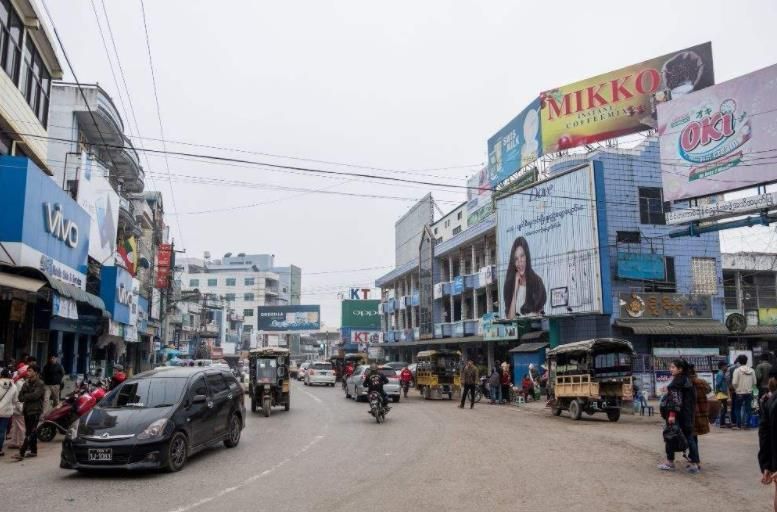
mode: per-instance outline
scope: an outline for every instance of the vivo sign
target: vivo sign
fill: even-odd
[[[77,225],[73,220],[64,218],[61,205],[59,203],[53,204],[48,202],[43,205],[46,216],[46,231],[56,238],[62,241],[68,246],[72,248],[77,247],[79,239],[79,229]]]

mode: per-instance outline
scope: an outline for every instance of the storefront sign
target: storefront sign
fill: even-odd
[[[666,371],[655,371],[655,396],[659,397],[664,395],[667,391],[667,387],[672,380],[672,376],[670,372]]]
[[[758,325],[763,326],[777,326],[777,308],[759,308],[758,313]]]
[[[346,327],[358,328],[366,330],[379,330],[381,326],[381,319],[379,311],[380,300],[342,300],[341,305],[342,311],[341,326]],[[400,297],[400,304],[406,304],[406,297]],[[400,305],[400,309],[406,307],[405,305]]]
[[[24,321],[27,303],[25,301],[17,299],[11,299],[11,305],[9,315],[9,321],[19,323]]]
[[[56,316],[69,319],[78,320],[77,306],[76,301],[70,298],[64,297],[53,291],[52,298],[52,316]]]
[[[0,263],[37,269],[68,284],[84,289],[86,279],[83,271],[86,267],[88,254],[90,217],[86,211],[80,206],[48,176],[27,158],[2,156],[0,160],[0,203],[4,219],[0,224],[0,240],[5,250],[0,252]]]
[[[711,296],[705,295],[697,295],[662,293],[621,293],[619,297],[620,309],[620,317],[624,319],[712,319],[712,309]]]
[[[113,321],[125,324],[135,325],[131,320],[131,313],[136,322],[137,306],[137,296],[133,291],[133,279],[130,273],[122,267],[115,266],[113,267],[103,267],[101,271],[101,283],[100,296],[105,303],[107,310],[111,313]],[[134,313],[130,310],[134,307]]]
[[[171,244],[160,244],[157,254],[157,268],[155,278],[155,288],[160,289],[167,289],[169,286],[172,264],[173,248]]]
[[[350,334],[350,339],[352,343],[365,344],[369,344],[384,343],[383,331],[359,331],[353,330]]]
[[[632,253],[618,251],[617,256],[617,275],[619,279],[646,280],[658,280],[663,281],[665,278],[665,263],[663,254],[654,254]]]
[[[89,230],[89,255],[102,264],[112,264],[112,259],[115,255],[118,221],[119,197],[106,177],[106,170],[83,151],[80,162],[80,172],[77,190],[77,202],[88,213],[91,218]]]
[[[777,209],[777,193],[768,193],[759,195],[736,199],[728,201],[714,202],[693,207],[685,207],[665,213],[666,224],[680,224],[703,220],[708,221],[757,212],[763,210],[772,211]]]
[[[712,52],[710,43],[705,43],[555,89],[543,92],[540,96],[542,144],[545,153],[568,149],[656,127],[656,104],[676,99],[714,84]],[[665,154],[662,152],[662,158],[673,158]]]

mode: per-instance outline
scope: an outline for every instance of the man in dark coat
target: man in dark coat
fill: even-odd
[[[43,404],[45,392],[45,386],[39,375],[40,370],[38,366],[33,364],[27,368],[27,380],[23,386],[18,396],[18,400],[23,403],[23,412],[25,424],[25,437],[20,449],[20,454],[13,457],[18,461],[22,460],[26,457],[37,457],[37,430],[39,419],[43,411]],[[28,447],[30,452],[26,454]]]
[[[42,376],[45,387],[44,405],[44,409],[51,407],[55,407],[59,404],[61,388],[65,373],[64,369],[57,359],[56,355],[51,355],[48,360],[47,364],[43,367]]]

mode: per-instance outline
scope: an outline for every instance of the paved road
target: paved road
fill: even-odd
[[[625,416],[615,425],[598,416],[574,422],[564,415],[558,418],[531,404],[520,409],[479,404],[472,410],[460,410],[450,401],[424,401],[415,396],[394,406],[385,424],[377,426],[364,405],[345,400],[340,388],[310,388],[294,383],[292,409],[287,413],[278,408],[270,418],[250,416],[238,449],[213,448],[192,458],[184,471],[174,474],[142,474],[112,473],[86,476],[58,468],[59,444],[42,444],[39,458],[16,463],[0,461],[0,503],[12,503],[15,509],[70,511],[99,510],[113,506],[146,512],[229,511],[338,511],[350,509],[385,511],[424,509],[475,511],[479,510],[620,511],[638,508],[661,510],[708,511],[729,504],[748,511],[771,510],[771,491],[758,484],[755,432],[716,431],[700,440],[704,471],[698,475],[661,473],[654,468],[661,459],[660,423],[657,419]]]

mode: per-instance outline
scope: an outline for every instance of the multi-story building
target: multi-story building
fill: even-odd
[[[720,354],[728,350],[728,333],[723,324],[724,312],[720,246],[717,232],[690,238],[673,238],[669,234],[678,229],[665,225],[662,187],[657,139],[651,137],[634,149],[602,148],[585,155],[570,156],[548,164],[543,181],[496,196],[494,213],[447,239],[452,223],[439,225],[452,217],[452,213],[424,228],[417,259],[403,264],[375,281],[384,290],[382,307],[385,345],[390,358],[410,360],[418,350],[440,346],[460,349],[469,357],[484,363],[507,358],[509,348],[528,341],[553,345],[601,336],[620,336],[632,341],[637,352],[651,357],[673,351],[691,354],[713,350]],[[522,217],[540,216],[563,208],[566,200],[581,204],[565,213],[589,213],[597,222],[588,226],[594,244],[588,255],[568,253],[573,241],[546,239],[556,252],[543,259],[563,261],[565,266],[545,274],[555,281],[554,271],[571,277],[572,281],[562,288],[546,289],[548,304],[535,313],[505,314],[498,282],[504,283],[504,275],[511,260],[509,246],[501,247],[498,217],[516,206],[508,200],[513,193],[548,198],[526,210]],[[550,185],[579,169],[591,176],[590,198],[582,190],[553,199]],[[592,275],[579,275],[584,265],[591,265]],[[596,306],[578,308],[575,302],[588,301]],[[515,236],[501,233],[506,243],[512,244]],[[552,265],[547,261],[535,261],[533,265]],[[424,321],[433,323],[431,331]]]
[[[197,259],[191,258],[182,260],[183,272],[180,279],[183,291],[196,289],[205,294],[213,294],[223,299],[225,305],[226,327],[223,340],[240,344],[239,348],[246,348],[261,343],[273,345],[289,343],[291,350],[299,346],[298,335],[288,335],[289,340],[278,335],[263,334],[264,339],[257,339],[257,307],[265,305],[280,305],[299,304],[301,292],[301,269],[295,266],[281,267],[275,266],[274,255],[266,254],[254,255],[226,253],[222,259]]]

